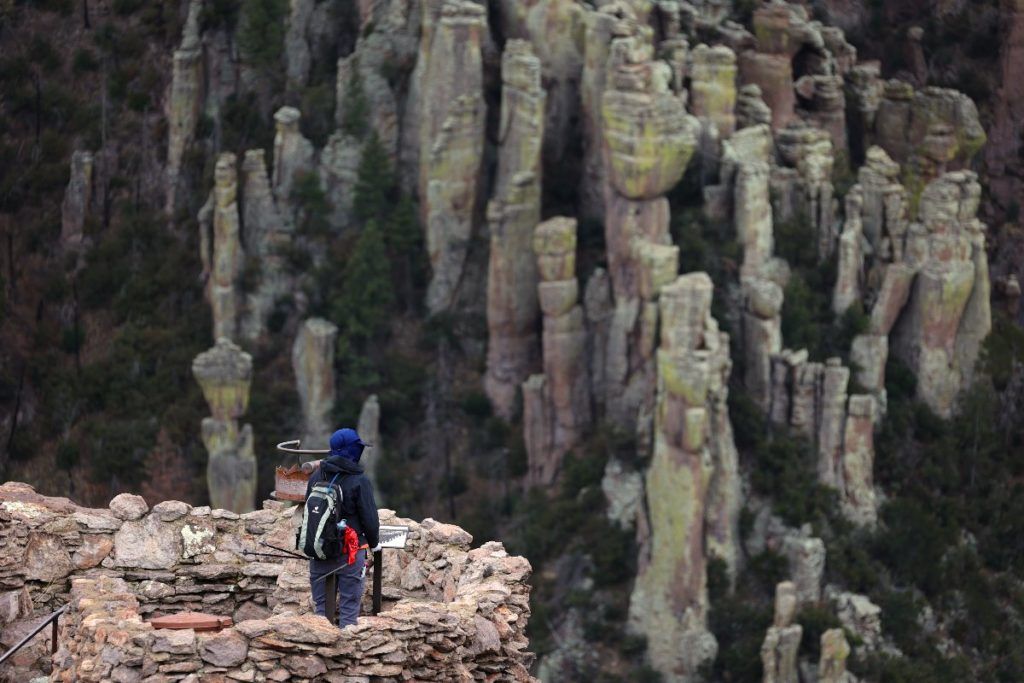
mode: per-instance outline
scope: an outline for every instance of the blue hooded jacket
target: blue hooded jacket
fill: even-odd
[[[363,443],[355,430],[350,428],[345,428],[336,431],[330,438],[330,455],[333,457],[338,456],[349,460],[357,463],[360,459],[366,444]]]

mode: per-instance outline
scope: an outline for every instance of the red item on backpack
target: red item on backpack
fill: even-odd
[[[345,527],[342,545],[343,556],[347,557],[347,564],[351,565],[355,563],[359,549],[359,544],[358,535],[352,527]]]

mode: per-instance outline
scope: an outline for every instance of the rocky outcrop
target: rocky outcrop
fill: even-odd
[[[753,83],[741,86],[738,93],[735,108],[737,127],[741,129],[746,127],[760,125],[767,125],[771,123],[771,110],[764,101],[761,89],[758,85]]]
[[[337,326],[325,319],[312,318],[305,321],[298,332],[292,348],[292,364],[302,408],[303,426],[302,447],[316,449],[327,448],[330,435],[333,431],[330,420],[336,396],[334,373],[335,344],[338,332]]]
[[[630,36],[635,28],[634,17],[628,6],[621,3],[608,3],[585,15],[584,57],[581,78],[580,92],[583,139],[583,164],[580,185],[580,207],[583,217],[599,220],[604,214],[604,202],[603,197],[606,178],[603,153],[602,116],[602,101],[609,75],[609,60],[613,38]]]
[[[761,648],[761,656],[763,671],[762,683],[799,683],[799,671],[797,665],[797,657],[803,631],[801,625],[793,623],[797,606],[796,588],[792,582],[787,581],[776,585],[774,623],[768,630]]]
[[[602,130],[607,181],[604,192],[605,238],[615,305],[605,369],[607,411],[612,423],[630,431],[642,423],[641,432],[648,432],[653,406],[655,333],[658,313],[656,298],[661,287],[674,279],[678,266],[678,247],[672,245],[668,230],[669,206],[663,195],[678,182],[695,151],[700,122],[685,113],[681,100],[668,89],[670,74],[665,64],[650,60],[650,48],[635,38],[622,38],[613,42],[614,53],[621,55],[622,63],[612,72],[602,99]]]
[[[203,0],[191,0],[179,48],[174,51],[171,83],[165,114],[167,119],[168,141],[166,168],[167,172],[167,212],[173,212],[176,204],[176,195],[183,155],[187,147],[191,142],[200,118],[203,100],[203,58],[200,37],[200,18],[203,8]]]
[[[278,301],[289,296],[293,289],[293,278],[289,275],[283,254],[293,235],[293,224],[284,220],[279,211],[271,190],[264,157],[264,150],[247,150],[242,165],[244,183],[243,190],[242,219],[247,257],[258,265],[257,283],[250,283],[245,295],[244,314],[240,322],[239,334],[242,339],[250,343],[255,342],[266,335],[268,320]]]
[[[305,86],[308,80],[311,61],[310,47],[307,37],[316,4],[316,0],[291,0],[284,38],[284,57],[286,82],[289,90],[295,91]]]
[[[233,153],[225,152],[218,157],[214,174],[215,185],[210,197],[199,213],[198,220],[200,228],[200,252],[206,286],[205,292],[212,309],[214,338],[236,339],[241,306],[241,295],[239,289],[239,280],[245,257],[240,239],[239,215],[237,201],[237,181],[236,158]]]
[[[486,27],[486,9],[468,0],[444,0],[438,13],[428,9],[440,3],[424,3],[420,58],[423,63],[419,126],[419,192],[422,222],[426,229],[426,241],[432,272],[427,294],[427,305],[432,314],[449,309],[455,302],[476,220],[482,158],[485,115],[481,46]]]
[[[981,189],[974,172],[954,172],[932,182],[921,195],[919,221],[910,226],[906,243],[907,264],[916,271],[905,309],[893,329],[892,350],[917,374],[917,396],[939,415],[948,416],[952,413],[958,392],[970,384],[981,342],[991,329],[990,288],[985,241],[985,226],[976,217]]]
[[[586,337],[583,308],[578,302],[578,281],[575,276],[576,220],[557,216],[538,225],[534,235],[534,247],[540,279],[537,292],[543,317],[543,360],[544,374],[531,377],[523,386],[525,436],[529,463],[529,481],[535,485],[550,485],[558,475],[565,454],[577,444],[591,421],[590,386],[587,372]]]
[[[84,223],[90,208],[92,193],[93,167],[94,162],[92,153],[82,150],[77,150],[71,155],[70,176],[61,207],[61,229],[60,242],[63,249],[74,250],[80,247],[84,238],[83,231]]]
[[[772,169],[773,212],[776,221],[784,222],[809,221],[817,237],[817,250],[820,261],[832,256],[838,235],[835,217],[837,209],[832,181],[835,153],[831,137],[827,131],[802,123],[797,123],[778,131],[776,141],[781,165]]]
[[[700,142],[702,174],[706,177],[714,177],[721,150],[721,141],[731,135],[736,126],[735,108],[737,96],[736,74],[737,70],[735,53],[728,47],[721,45],[710,47],[703,43],[696,46],[689,54],[688,76],[690,80],[689,95],[689,106],[691,113],[697,117],[703,127]]]
[[[823,39],[818,31],[810,24],[804,6],[773,0],[759,6],[753,13],[753,29],[756,40],[756,48],[743,51],[739,57],[739,70],[742,83],[759,85],[764,98],[772,113],[772,127],[777,130],[782,129],[796,119],[796,94],[794,88],[794,57],[802,50],[822,58],[825,52]]]
[[[534,229],[540,220],[541,188],[540,155],[544,129],[544,92],[541,87],[541,65],[527,42],[512,39],[506,44],[502,65],[503,83],[496,187],[487,211],[491,235],[490,257],[487,282],[488,360],[484,386],[497,414],[507,420],[512,419],[517,389],[529,374],[537,355],[535,326],[538,313],[537,294],[537,264],[532,248]]]
[[[916,197],[930,181],[949,171],[965,168],[985,143],[986,133],[980,122],[976,106],[970,98],[955,90],[933,87],[916,90],[909,83],[891,79],[885,85],[875,118],[874,141],[903,166],[903,180],[912,197]]]
[[[377,395],[372,393],[364,402],[361,408],[357,423],[357,432],[364,443],[368,445],[369,450],[365,453],[365,457],[361,459],[361,463],[371,481],[377,481],[376,474],[380,471],[380,467],[383,451],[380,426],[381,408]],[[382,492],[378,489],[375,493],[375,498],[379,504],[384,504],[384,498]]]
[[[757,405],[767,414],[771,408],[772,378],[772,358],[780,352],[782,347],[781,312],[783,301],[783,290],[774,282],[766,278],[751,277],[743,280],[744,309],[742,321],[745,366],[744,385]]]
[[[856,679],[846,670],[846,661],[850,653],[850,647],[846,639],[843,629],[831,629],[824,632],[821,636],[820,661],[818,669],[818,683],[855,683]]]
[[[169,500],[149,508],[139,496],[119,495],[106,510],[81,508],[65,499],[38,496],[28,485],[9,482],[0,487],[0,567],[5,585],[17,590],[15,625],[36,625],[42,616],[67,603],[68,611],[61,619],[60,649],[53,659],[54,679],[92,681],[162,677],[194,681],[220,678],[262,681],[377,677],[422,680],[458,680],[497,675],[508,681],[534,681],[527,671],[533,660],[524,634],[529,616],[530,566],[524,558],[509,556],[500,543],[490,542],[471,550],[472,537],[462,529],[428,519],[420,523],[381,509],[381,522],[410,527],[406,551],[385,551],[382,570],[384,605],[380,616],[362,616],[359,625],[343,632],[311,612],[307,564],[297,560],[263,561],[247,554],[260,540],[286,548],[292,541],[302,508],[267,500],[261,510],[241,514]],[[216,632],[154,630],[148,619],[184,610],[196,610],[233,618],[234,625]],[[49,663],[48,641],[39,639],[46,658]]]
[[[253,449],[253,433],[250,425],[239,428],[238,420],[247,411],[252,375],[252,358],[229,340],[221,336],[213,348],[198,355],[193,361],[192,372],[200,386],[212,415],[202,420],[202,439],[208,453],[207,479],[210,501],[216,507],[237,512],[246,512],[253,509],[256,501],[256,460]]]
[[[860,641],[860,646],[869,651],[876,650],[882,643],[881,608],[869,600],[866,596],[847,592],[837,592],[833,591],[827,596],[844,630]]]
[[[534,2],[520,2],[516,0],[503,0],[496,4],[500,12],[503,32],[506,38],[527,40],[538,58],[547,95],[545,100],[543,166],[550,171],[556,171],[575,161],[567,156],[574,131],[575,121],[580,117],[580,98],[579,85],[583,68],[588,8],[572,0],[538,0]]]
[[[876,420],[876,401],[871,395],[852,395],[849,400],[843,443],[840,500],[841,508],[845,516],[856,524],[873,526],[877,519],[877,505],[875,497],[873,472],[874,454],[873,432]]]
[[[314,171],[315,167],[315,151],[311,142],[302,135],[299,126],[301,115],[298,109],[288,106],[280,108],[275,114],[276,130],[274,141],[274,164],[272,180],[273,191],[279,207],[286,220],[292,220],[294,216],[292,205],[292,190],[300,175]]]
[[[730,367],[727,336],[720,332],[710,313],[713,284],[705,273],[690,273],[663,288],[659,302],[662,320],[658,353],[658,391],[654,422],[654,450],[646,480],[647,508],[638,574],[630,603],[630,628],[647,636],[649,660],[669,681],[694,681],[701,663],[714,658],[718,645],[706,626],[707,609],[705,519],[709,490],[717,458],[717,442],[724,437],[716,432],[717,416],[724,411]]]

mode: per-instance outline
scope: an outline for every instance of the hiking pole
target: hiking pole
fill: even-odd
[[[243,553],[247,555],[266,557],[270,557],[282,559],[298,559],[293,555],[289,555],[270,553],[263,553],[254,551],[244,550]]]
[[[256,541],[259,545],[270,548],[290,556],[295,559],[307,560],[308,558],[304,556],[284,548],[279,547],[262,541]]]

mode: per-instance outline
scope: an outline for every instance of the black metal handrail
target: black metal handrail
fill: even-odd
[[[57,643],[58,621],[60,616],[67,610],[68,606],[65,605],[54,612],[47,617],[30,633],[0,657],[0,664],[2,664],[25,645],[49,624],[52,624],[51,643],[51,654],[56,653],[57,649]]]

